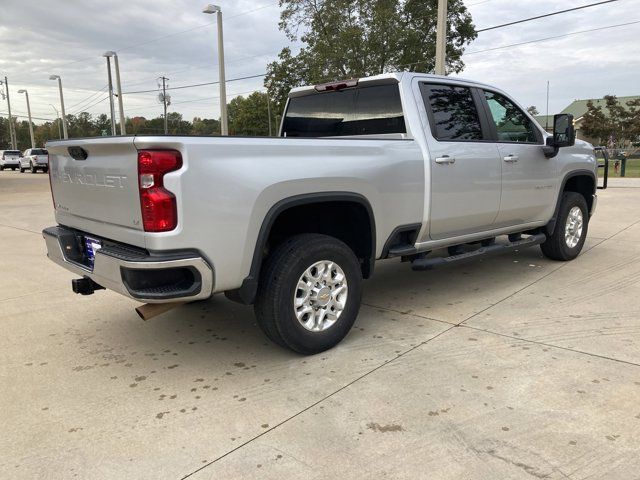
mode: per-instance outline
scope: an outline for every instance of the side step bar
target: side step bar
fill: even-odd
[[[429,270],[440,266],[453,264],[471,260],[483,256],[497,254],[511,250],[533,246],[543,243],[546,239],[545,233],[539,233],[516,241],[482,247],[478,249],[460,254],[446,257],[440,257],[417,259],[412,262],[412,269],[418,271],[425,270]]]

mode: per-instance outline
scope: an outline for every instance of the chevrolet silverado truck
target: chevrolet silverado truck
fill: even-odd
[[[49,172],[57,225],[43,230],[49,259],[81,277],[73,280],[74,292],[88,295],[103,287],[148,304],[201,301],[223,291],[229,299],[253,305],[260,328],[277,344],[305,355],[332,348],[348,334],[358,314],[364,280],[372,276],[377,261],[395,257],[411,263],[414,270],[423,270],[517,248],[539,245],[546,257],[560,262],[577,258],[585,241],[589,219],[596,207],[596,162],[593,146],[576,139],[571,115],[555,115],[553,134],[547,133],[510,95],[490,85],[454,78],[414,73],[393,73],[296,89],[290,92],[277,138],[256,137],[128,136],[49,141]]]

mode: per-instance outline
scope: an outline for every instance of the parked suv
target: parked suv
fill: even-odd
[[[49,161],[49,155],[47,150],[42,148],[33,148],[25,150],[22,158],[20,158],[20,164],[19,166],[21,174],[28,169],[32,173],[36,173],[37,170],[41,170],[46,173],[48,171]]]
[[[18,150],[4,150],[0,152],[0,171],[2,171],[6,168],[9,168],[13,170],[19,168],[20,162],[21,152]]]

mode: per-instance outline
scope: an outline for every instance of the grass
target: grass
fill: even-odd
[[[640,159],[628,159],[626,162],[626,166],[625,177],[634,178],[640,177]],[[616,174],[614,168],[615,160],[611,160],[609,164],[609,177],[620,177],[620,173]],[[620,164],[619,173],[622,166]]]

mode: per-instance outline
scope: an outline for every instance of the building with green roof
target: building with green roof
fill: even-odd
[[[608,115],[608,109],[606,106],[606,101],[602,98],[598,99],[591,99],[575,100],[560,112],[574,115],[574,122],[577,137],[595,145],[598,143],[598,139],[594,139],[582,134],[580,128],[583,116],[588,112],[588,102],[593,102],[594,106],[601,106],[604,114]],[[539,124],[549,132],[553,131],[553,115],[538,115],[534,117]],[[628,102],[638,99],[640,96],[624,96],[622,97],[617,97],[620,104],[626,108]]]

